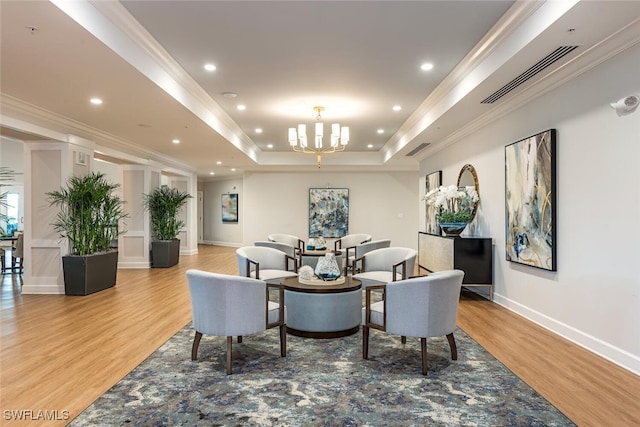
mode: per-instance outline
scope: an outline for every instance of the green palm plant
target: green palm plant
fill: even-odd
[[[143,199],[145,207],[149,211],[153,237],[158,240],[174,240],[185,225],[184,221],[178,219],[178,214],[180,210],[192,196],[187,193],[174,188],[170,189],[165,185],[155,189],[150,194],[143,194]]]
[[[123,202],[115,192],[119,185],[108,182],[103,173],[92,173],[85,176],[72,176],[61,190],[46,193],[51,206],[59,206],[60,208],[55,221],[52,225],[62,238],[67,238],[69,245],[69,254],[81,256],[110,251],[111,242],[126,231],[119,228],[120,221],[128,217],[123,208]]]

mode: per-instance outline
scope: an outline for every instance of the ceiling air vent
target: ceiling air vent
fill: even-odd
[[[408,153],[405,155],[409,157],[413,156],[431,144],[427,142],[423,143],[422,143]]]
[[[568,54],[579,47],[577,46],[560,46],[548,55],[524,72],[507,84],[482,101],[480,103],[490,104],[495,102],[515,89]]]

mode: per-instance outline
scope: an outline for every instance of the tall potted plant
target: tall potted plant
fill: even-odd
[[[179,260],[180,240],[176,237],[186,224],[177,217],[182,208],[192,196],[187,193],[174,188],[170,189],[166,185],[155,189],[150,194],[143,194],[144,204],[150,215],[150,219],[153,239],[151,245],[151,266],[162,268],[170,267],[177,264]]]
[[[52,226],[59,233],[61,238],[67,239],[69,254],[62,257],[65,288],[66,295],[87,295],[116,285],[118,251],[112,248],[112,242],[125,231],[119,227],[122,220],[127,216],[123,208],[123,202],[115,192],[119,185],[108,182],[103,173],[92,173],[85,176],[73,176],[67,181],[66,186],[57,191],[46,193],[51,206],[58,206],[60,209]]]

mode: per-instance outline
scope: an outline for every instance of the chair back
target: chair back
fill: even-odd
[[[256,246],[266,247],[270,247],[281,251],[293,258],[296,258],[296,252],[294,247],[286,243],[277,242],[273,241],[257,241],[253,244]]]
[[[413,275],[415,267],[415,263],[417,255],[417,251],[411,248],[399,247],[386,247],[384,248],[376,249],[365,254],[363,270],[364,272],[373,271],[393,271],[393,265],[394,265],[406,260],[406,277]]]
[[[455,332],[459,299],[464,272],[460,270],[446,270],[437,274],[398,281],[387,284],[386,289],[386,332],[403,336],[423,337],[443,336]]]
[[[392,240],[386,239],[382,239],[384,240],[379,240],[362,243],[355,246],[355,258],[360,258],[365,254],[378,249],[385,248],[389,248]]]
[[[266,330],[266,282],[250,278],[221,274],[191,269],[186,272],[190,292],[194,329],[201,333],[218,336],[237,336],[248,335]]]
[[[15,247],[12,251],[12,257],[15,258],[23,258],[24,250],[24,235],[25,234],[21,233],[17,235],[17,239],[15,243]]]
[[[304,242],[296,236],[288,234],[271,234],[267,236],[268,241],[283,243],[287,244],[295,248],[300,248],[302,251],[304,248]]]
[[[334,242],[334,246],[335,250],[350,248],[363,243],[371,241],[372,236],[369,234],[350,234],[338,239]]]
[[[240,276],[249,277],[251,272],[250,268],[253,267],[248,266],[247,259],[250,259],[258,263],[261,271],[266,269],[281,270],[287,271],[287,262],[286,253],[275,248],[262,246],[246,246],[236,250],[237,259],[239,274]]]

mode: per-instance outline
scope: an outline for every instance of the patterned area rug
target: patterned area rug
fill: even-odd
[[[324,340],[287,336],[287,358],[280,358],[277,328],[245,338],[242,344],[233,343],[233,375],[225,375],[225,338],[204,336],[200,345],[198,362],[189,360],[194,331],[189,323],[140,365],[72,421],[71,426],[175,426],[253,425],[258,426],[409,426],[413,425],[454,426],[573,426],[572,422],[493,357],[461,330],[455,331],[459,360],[452,362],[446,338],[429,338],[428,343],[429,376],[421,375],[420,340],[408,338],[406,345],[401,344],[399,337],[371,330],[369,360],[362,360],[361,332],[345,338]]]

